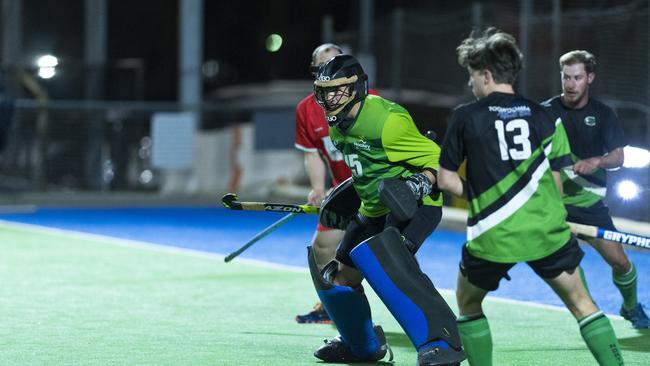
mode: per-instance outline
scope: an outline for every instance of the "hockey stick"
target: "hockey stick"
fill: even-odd
[[[603,239],[619,243],[642,248],[650,249],[650,238],[633,234],[609,230],[593,226],[568,222],[573,233],[590,237]]]
[[[283,217],[257,234],[241,247],[235,251],[226,256],[224,259],[225,263],[229,262],[250,247],[255,243],[294,217],[295,217],[296,213],[290,213]]]
[[[279,212],[309,214],[318,214],[320,208],[316,206],[291,204],[258,202],[245,202],[239,201],[239,197],[233,193],[228,193],[222,197],[222,203],[224,207],[234,210],[268,211],[273,212]]]

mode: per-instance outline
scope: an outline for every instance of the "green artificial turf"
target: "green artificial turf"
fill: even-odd
[[[145,245],[133,245],[117,240],[21,227],[4,223],[0,228],[0,365],[271,365],[318,365],[312,353],[324,340],[337,334],[335,328],[328,325],[303,325],[295,323],[294,315],[308,311],[317,300],[307,272],[253,265],[237,259],[227,264],[218,256]],[[485,306],[493,334],[495,365],[595,365],[594,360],[581,339],[577,325],[568,312],[536,306],[490,299]],[[415,352],[407,338],[372,291],[366,286],[376,322],[383,325],[395,355],[395,365],[415,365]],[[628,365],[650,365],[650,333],[637,331],[617,317],[613,322]],[[452,292],[443,291],[448,301],[455,307]]]

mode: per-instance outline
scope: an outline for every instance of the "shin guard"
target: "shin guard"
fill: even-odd
[[[389,227],[381,233],[361,243],[351,251],[350,256],[357,267],[402,327],[418,351],[429,346],[433,342],[442,341],[456,350],[461,350],[461,343],[454,313],[435,288],[432,282],[420,269],[414,257],[402,242],[400,232],[393,227]]]
[[[318,270],[312,248],[308,246],[308,262],[312,278],[319,297],[328,314],[337,327],[343,340],[357,356],[362,358],[370,356],[376,353],[380,345],[373,328],[370,309],[366,295],[350,287],[337,285],[332,282],[328,273],[336,273],[332,266],[338,265],[334,260],[323,269],[323,273]]]

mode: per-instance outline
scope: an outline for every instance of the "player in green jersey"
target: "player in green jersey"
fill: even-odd
[[[616,230],[607,206],[603,201],[607,192],[607,170],[619,168],[623,165],[624,159],[623,147],[627,145],[628,141],[620,125],[619,119],[612,109],[590,96],[590,87],[595,79],[596,60],[593,54],[583,50],[572,50],[559,58],[562,82],[562,94],[541,103],[552,115],[560,118],[567,133],[574,162],[570,168],[561,171],[564,194],[563,198],[570,222],[595,226],[609,230]],[[583,238],[592,245],[611,267],[613,281],[623,297],[623,303],[620,310],[621,315],[639,329],[650,328],[650,321],[637,297],[637,270],[627,256],[621,244],[603,239]]]
[[[492,339],[487,319],[482,308],[482,301],[488,292],[496,290],[502,278],[509,278],[507,272],[518,262],[525,262],[550,285],[578,321],[581,333],[592,354],[601,365],[622,365],[623,361],[619,345],[609,320],[593,303],[581,279],[579,263],[584,255],[566,223],[566,213],[560,195],[559,169],[570,164],[566,134],[555,134],[556,126],[561,127],[561,120],[553,121],[541,106],[516,94],[512,86],[522,65],[522,57],[513,36],[491,28],[481,34],[474,33],[457,47],[459,64],[469,71],[469,84],[478,101],[455,108],[444,140],[438,176],[439,188],[467,199],[469,203],[467,242],[463,247],[456,292],[460,315],[458,321],[462,341],[471,365],[492,365]],[[462,182],[457,170],[465,159],[467,180]]]
[[[314,92],[317,102],[324,108],[329,125],[330,138],[352,171],[352,183],[350,187],[360,199],[360,206],[347,225],[344,236],[337,250],[336,259],[319,271],[311,251],[309,256],[310,270],[321,301],[340,332],[340,336],[328,341],[315,352],[315,356],[325,361],[343,363],[377,361],[386,356],[386,342],[380,326],[373,327],[369,305],[361,286],[364,277],[404,329],[418,352],[417,365],[459,365],[464,358],[454,314],[428,278],[420,269],[414,255],[440,221],[442,200],[440,193],[433,188],[440,150],[437,144],[419,133],[409,113],[399,105],[378,96],[368,95],[367,77],[358,61],[350,55],[337,55],[321,66],[314,83]],[[335,198],[328,197],[322,205],[326,209]]]

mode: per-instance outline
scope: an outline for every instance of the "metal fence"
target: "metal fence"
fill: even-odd
[[[101,191],[154,191],[158,189],[160,172],[152,164],[151,120],[155,113],[166,112],[194,111],[198,113],[202,122],[197,125],[198,130],[223,127],[232,119],[247,120],[244,116],[250,115],[249,106],[224,108],[209,104],[199,107],[169,102],[94,101],[63,100],[46,102],[19,98],[14,104],[11,121],[5,121],[8,126],[4,134],[0,156],[0,189],[7,191],[55,191],[60,190]]]
[[[634,146],[650,148],[650,130],[648,120],[650,69],[650,9],[648,0],[592,1],[585,0],[563,1],[501,1],[495,0],[486,2],[468,1],[442,5],[431,1],[430,11],[397,10],[374,19],[370,50],[375,60],[373,81],[383,94],[402,103],[422,118],[415,118],[423,129],[435,129],[439,135],[444,133],[446,116],[454,106],[473,99],[467,87],[467,73],[457,64],[455,48],[474,28],[493,26],[516,35],[525,54],[525,65],[517,89],[531,99],[542,100],[560,93],[559,55],[572,49],[587,49],[595,54],[598,61],[597,78],[593,89],[594,95],[616,109]],[[51,101],[44,105],[32,100],[18,100],[7,142],[0,157],[0,189],[44,191],[60,189],[102,191],[118,190],[155,191],[159,188],[159,174],[151,164],[150,118],[158,111],[179,111],[186,108],[176,103]],[[303,89],[288,94],[282,101],[275,100],[283,93],[269,87],[257,86],[253,89],[265,98],[242,97],[243,105],[238,105],[226,96],[215,104],[204,105],[200,110],[203,128],[218,128],[235,121],[250,121],[254,108],[292,108],[308,91],[308,82]],[[617,214],[650,220],[649,206],[612,201],[611,205]],[[359,33],[352,31],[330,32],[336,42],[349,45],[355,51],[359,42]],[[647,169],[632,172],[649,189],[650,174]],[[612,174],[612,184],[627,173],[623,170]]]
[[[650,11],[649,0],[594,1],[582,0],[564,1],[560,0],[542,1],[525,0],[515,1],[462,1],[457,4],[430,4],[431,11],[396,9],[390,14],[375,20],[371,49],[375,59],[374,82],[380,91],[407,106],[419,103],[438,107],[438,112],[433,115],[437,132],[442,134],[446,128],[445,116],[454,106],[474,99],[467,87],[467,72],[458,65],[455,50],[459,43],[474,29],[483,29],[492,26],[512,34],[517,38],[524,56],[525,64],[516,86],[517,91],[531,99],[541,101],[561,93],[558,59],[560,55],[574,49],[585,49],[595,54],[598,62],[597,77],[591,94],[615,109],[630,140],[631,145],[649,149],[650,145]],[[646,201],[650,198],[650,168],[640,169],[622,169],[610,174],[609,204],[615,214],[638,219],[650,220],[650,208]],[[623,202],[612,191],[619,180],[631,178],[645,187],[640,200]],[[352,31],[337,34],[335,40],[342,44],[350,45],[353,51],[358,44],[359,33]],[[414,90],[427,96],[428,100],[414,97]]]

